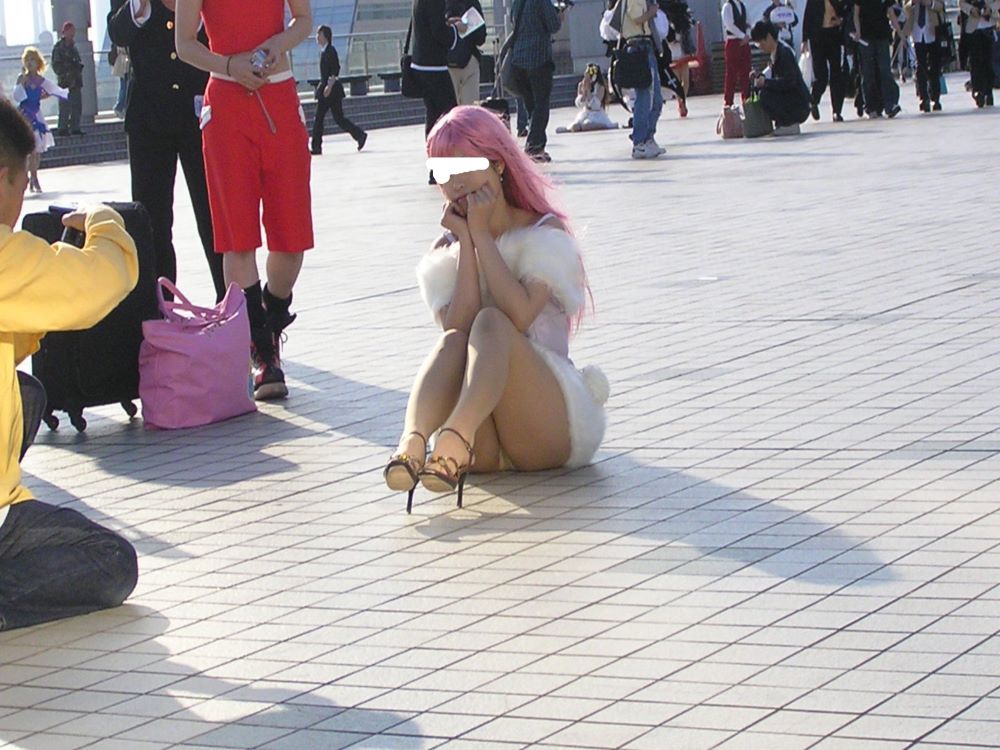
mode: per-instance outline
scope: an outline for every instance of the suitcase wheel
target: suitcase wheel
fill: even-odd
[[[120,403],[122,407],[130,419],[135,418],[138,412],[138,409],[132,401],[124,401]]]
[[[69,412],[69,418],[72,425],[78,432],[82,432],[86,430],[87,422],[83,415],[82,416],[82,410],[79,412]]]
[[[49,429],[53,431],[57,430],[59,423],[59,419],[54,414],[50,413],[42,417],[43,421]]]

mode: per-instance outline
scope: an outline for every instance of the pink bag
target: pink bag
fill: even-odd
[[[724,107],[717,121],[716,133],[724,139],[743,138],[743,125],[739,110],[733,106]]]
[[[213,308],[198,307],[190,303],[169,279],[160,277],[157,286],[159,306],[165,319],[144,321],[142,325],[144,338],[139,353],[139,391],[145,425],[150,428],[173,429],[205,425],[256,410],[255,403],[249,394],[250,354],[250,326],[244,293],[238,285],[231,283],[223,301]],[[163,297],[162,288],[170,290],[179,302],[166,302]]]

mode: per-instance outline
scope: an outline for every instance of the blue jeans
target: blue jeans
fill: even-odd
[[[633,129],[631,138],[634,145],[638,145],[647,141],[655,136],[657,123],[661,113],[663,103],[657,61],[651,44],[643,43],[646,48],[651,75],[652,86],[642,89],[637,89],[633,115]]]
[[[119,79],[119,89],[116,102],[114,106],[114,112],[124,112],[127,104],[127,94],[128,90],[129,76],[125,75]]]
[[[871,39],[867,45],[859,44],[858,48],[860,52],[866,109],[869,114],[882,111],[889,112],[897,106],[899,97],[899,89],[892,75],[891,66],[890,41],[886,39]]]
[[[135,550],[130,543],[113,532],[88,520],[75,510],[53,506],[37,500],[28,500],[9,507],[7,516],[0,528],[0,631],[32,625],[120,605],[135,587],[137,580],[137,564]]]

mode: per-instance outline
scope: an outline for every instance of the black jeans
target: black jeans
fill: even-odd
[[[137,581],[136,553],[131,544],[113,532],[88,520],[75,510],[53,506],[35,499],[9,506],[7,517],[0,527],[0,631],[28,626],[120,605],[134,589]]]
[[[941,46],[936,43],[916,43],[914,47],[917,61],[916,80],[917,93],[921,103],[939,102],[940,96],[941,61]]]
[[[975,96],[992,99],[992,92],[994,81],[992,62],[993,35],[991,30],[978,30],[968,36],[968,65],[971,73],[972,91]]]
[[[331,113],[334,121],[341,130],[349,134],[356,142],[360,142],[363,131],[343,114],[343,97],[334,95],[330,97],[322,97],[318,99],[311,136],[311,149],[317,152],[322,150],[322,143],[324,131],[324,123],[327,112]]]
[[[68,99],[58,99],[58,129],[62,131],[70,131],[79,130],[82,107],[82,89],[79,87],[68,89]]]
[[[845,95],[845,83],[843,79],[843,48],[841,40],[841,32],[839,28],[823,28],[816,37],[810,40],[810,50],[812,55],[814,79],[811,92],[813,105],[818,105],[829,83],[832,111],[836,114],[842,114],[842,108]]]
[[[432,71],[414,70],[413,72],[422,90],[425,107],[425,136],[428,134],[438,119],[457,105],[457,99],[451,77],[447,70],[439,71]]]
[[[544,152],[547,142],[546,131],[550,113],[550,101],[553,82],[554,63],[550,62],[530,70],[514,66],[514,74],[517,87],[523,92],[523,99],[528,119],[528,132],[525,150],[530,154]]]
[[[145,206],[150,216],[156,260],[156,276],[177,280],[176,256],[172,240],[174,189],[178,159],[182,166],[203,250],[212,278],[217,300],[224,296],[226,288],[223,276],[223,256],[215,251],[202,148],[201,132],[196,126],[182,132],[156,132],[133,128],[128,135],[132,198]]]

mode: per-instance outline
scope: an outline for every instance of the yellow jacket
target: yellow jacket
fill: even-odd
[[[38,349],[39,342],[47,331],[88,329],[105,317],[135,286],[138,274],[136,248],[119,214],[107,206],[89,212],[86,221],[86,243],[82,250],[60,242],[52,245],[26,232],[15,232],[8,226],[0,224],[0,509],[33,497],[20,483],[19,454],[22,438],[22,407],[15,372],[16,365]]]

